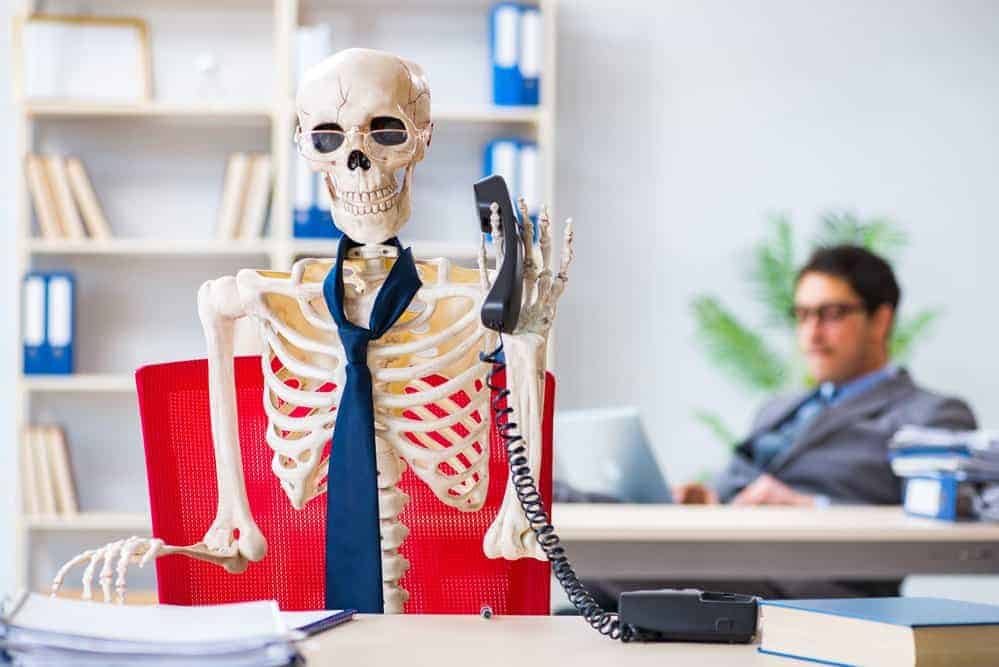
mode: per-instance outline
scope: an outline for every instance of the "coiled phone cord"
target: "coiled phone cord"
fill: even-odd
[[[495,384],[494,377],[507,368],[503,356],[503,339],[500,331],[498,347],[490,353],[480,353],[480,360],[493,365],[487,377],[487,385],[493,393],[491,405],[497,430],[504,443],[506,449],[510,475],[517,497],[541,548],[552,565],[553,573],[565,592],[569,600],[590,625],[603,635],[626,642],[631,641],[635,635],[635,629],[631,625],[621,623],[617,613],[604,610],[580,581],[568,559],[543,504],[536,482],[532,477],[522,436],[518,432],[518,424],[508,419],[513,410],[509,403],[503,405],[511,393],[508,388]]]

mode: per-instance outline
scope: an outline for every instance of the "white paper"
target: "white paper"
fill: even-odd
[[[55,599],[39,594],[30,594],[20,608],[8,622],[18,628],[115,641],[179,644],[244,641],[284,637],[287,633],[276,603],[271,600],[208,606],[174,606],[170,605],[126,606],[79,600]]]

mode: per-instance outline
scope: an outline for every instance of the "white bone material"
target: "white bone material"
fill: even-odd
[[[217,564],[235,573],[266,556],[267,544],[249,509],[239,449],[233,368],[234,326],[242,317],[256,323],[263,346],[264,407],[268,420],[265,440],[273,451],[272,470],[296,510],[326,493],[324,446],[331,440],[346,374],[345,354],[322,294],[322,284],[333,263],[327,259],[302,259],[288,273],[248,270],[205,283],[198,293],[198,306],[208,348],[211,417],[218,489],[217,515],[200,543],[184,547],[166,545],[159,539],[134,537],[82,553],[61,567],[51,586],[55,594],[71,567],[84,564],[84,597],[92,596],[91,583],[96,572],[106,600],[110,600],[113,579],[118,603],[125,600],[127,566],[168,554],[182,554]],[[368,363],[372,373],[385,612],[402,613],[408,594],[399,584],[410,565],[398,551],[409,533],[398,518],[410,498],[396,486],[407,466],[444,504],[463,511],[476,511],[484,505],[488,484],[490,397],[485,377],[490,369],[479,361],[478,353],[496,346],[495,334],[483,328],[478,316],[492,277],[483,241],[476,270],[453,265],[446,258],[416,263],[423,285],[404,314],[385,335],[369,344]],[[366,132],[373,118],[389,115],[417,133],[421,140],[414,154],[349,168],[348,154],[364,146],[356,134],[312,167],[324,171],[337,223],[363,245],[350,251],[344,270],[344,311],[351,321],[366,327],[373,304],[397,252],[394,246],[381,244],[395,235],[408,218],[412,168],[424,155],[430,132],[429,89],[418,66],[386,53],[354,48],[331,57],[308,72],[296,97],[302,130],[332,124]],[[534,245],[530,225],[524,231],[524,302],[517,330],[504,336],[513,415],[525,438],[531,472],[539,477],[543,386],[548,338],[572,256],[571,224],[567,224],[560,271],[552,275],[549,214],[544,209],[539,217],[540,241]],[[489,557],[545,559],[508,482],[499,514],[483,538],[483,550]],[[498,265],[502,260],[502,232],[494,205],[492,221]],[[402,189],[386,194],[387,182],[397,186],[393,170],[406,168]],[[376,191],[391,197],[392,206],[370,206]],[[528,220],[523,200],[519,202],[523,220]]]

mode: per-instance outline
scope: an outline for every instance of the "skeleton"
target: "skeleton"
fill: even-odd
[[[328,259],[301,259],[287,272],[248,270],[205,283],[198,293],[198,309],[208,347],[210,405],[218,490],[217,515],[201,541],[189,546],[170,546],[155,538],[132,537],[81,553],[60,568],[51,586],[54,595],[72,567],[83,565],[83,598],[91,598],[96,570],[105,601],[125,602],[127,567],[173,553],[208,561],[236,574],[266,556],[267,544],[249,509],[239,450],[233,369],[233,330],[239,317],[255,320],[263,341],[264,404],[268,420],[266,440],[273,451],[272,470],[296,510],[326,493],[324,447],[331,439],[345,376],[345,354],[322,296],[322,282],[333,263]],[[476,511],[484,504],[488,483],[489,390],[484,381],[488,370],[477,354],[495,344],[494,335],[479,324],[479,311],[494,272],[488,269],[485,240],[478,251],[478,270],[454,266],[446,258],[416,263],[423,286],[399,321],[369,348],[368,362],[373,378],[384,603],[386,613],[401,613],[408,594],[398,583],[410,565],[398,551],[409,530],[397,519],[409,499],[396,485],[407,464],[442,503],[463,511]],[[344,270],[346,316],[364,325],[397,250],[383,242],[395,236],[409,218],[413,169],[423,158],[431,139],[430,90],[420,66],[389,54],[365,49],[347,49],[308,70],[296,97],[299,145],[313,170],[323,172],[338,227],[363,246],[353,249]],[[549,215],[545,209],[539,217],[540,243],[533,244],[531,223],[524,225],[524,301],[518,329],[504,336],[507,372],[514,414],[529,448],[529,465],[535,477],[539,474],[543,385],[548,337],[572,256],[571,220],[567,222],[559,272],[552,271]],[[499,513],[483,538],[484,553],[491,558],[545,557],[508,482]],[[502,261],[502,237],[495,203],[492,218],[497,267]],[[519,201],[523,221],[528,219],[525,201]]]

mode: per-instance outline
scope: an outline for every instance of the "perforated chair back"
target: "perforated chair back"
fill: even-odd
[[[321,609],[324,604],[324,574],[325,496],[315,499],[299,512],[293,509],[271,470],[272,451],[265,442],[266,418],[262,402],[264,384],[259,357],[242,357],[235,360],[236,395],[239,434],[246,487],[253,516],[268,542],[268,556],[239,574],[230,574],[218,566],[181,556],[166,556],[156,561],[160,603],[187,605],[212,604],[274,598],[284,610]],[[530,559],[511,561],[485,558],[481,540],[499,509],[507,479],[506,455],[495,429],[490,429],[489,492],[482,511],[467,513],[446,506],[408,469],[398,485],[411,499],[400,519],[411,531],[401,550],[412,566],[400,583],[410,594],[406,613],[477,613],[487,604],[498,614],[549,614],[550,572],[548,563]],[[207,361],[195,360],[142,367],[136,377],[147,468],[153,534],[173,546],[199,543],[216,515],[217,490],[209,411]],[[554,401],[554,378],[549,374],[546,379],[543,449],[543,474],[539,481],[544,499],[551,499],[552,416]],[[438,406],[424,406],[438,412]]]

